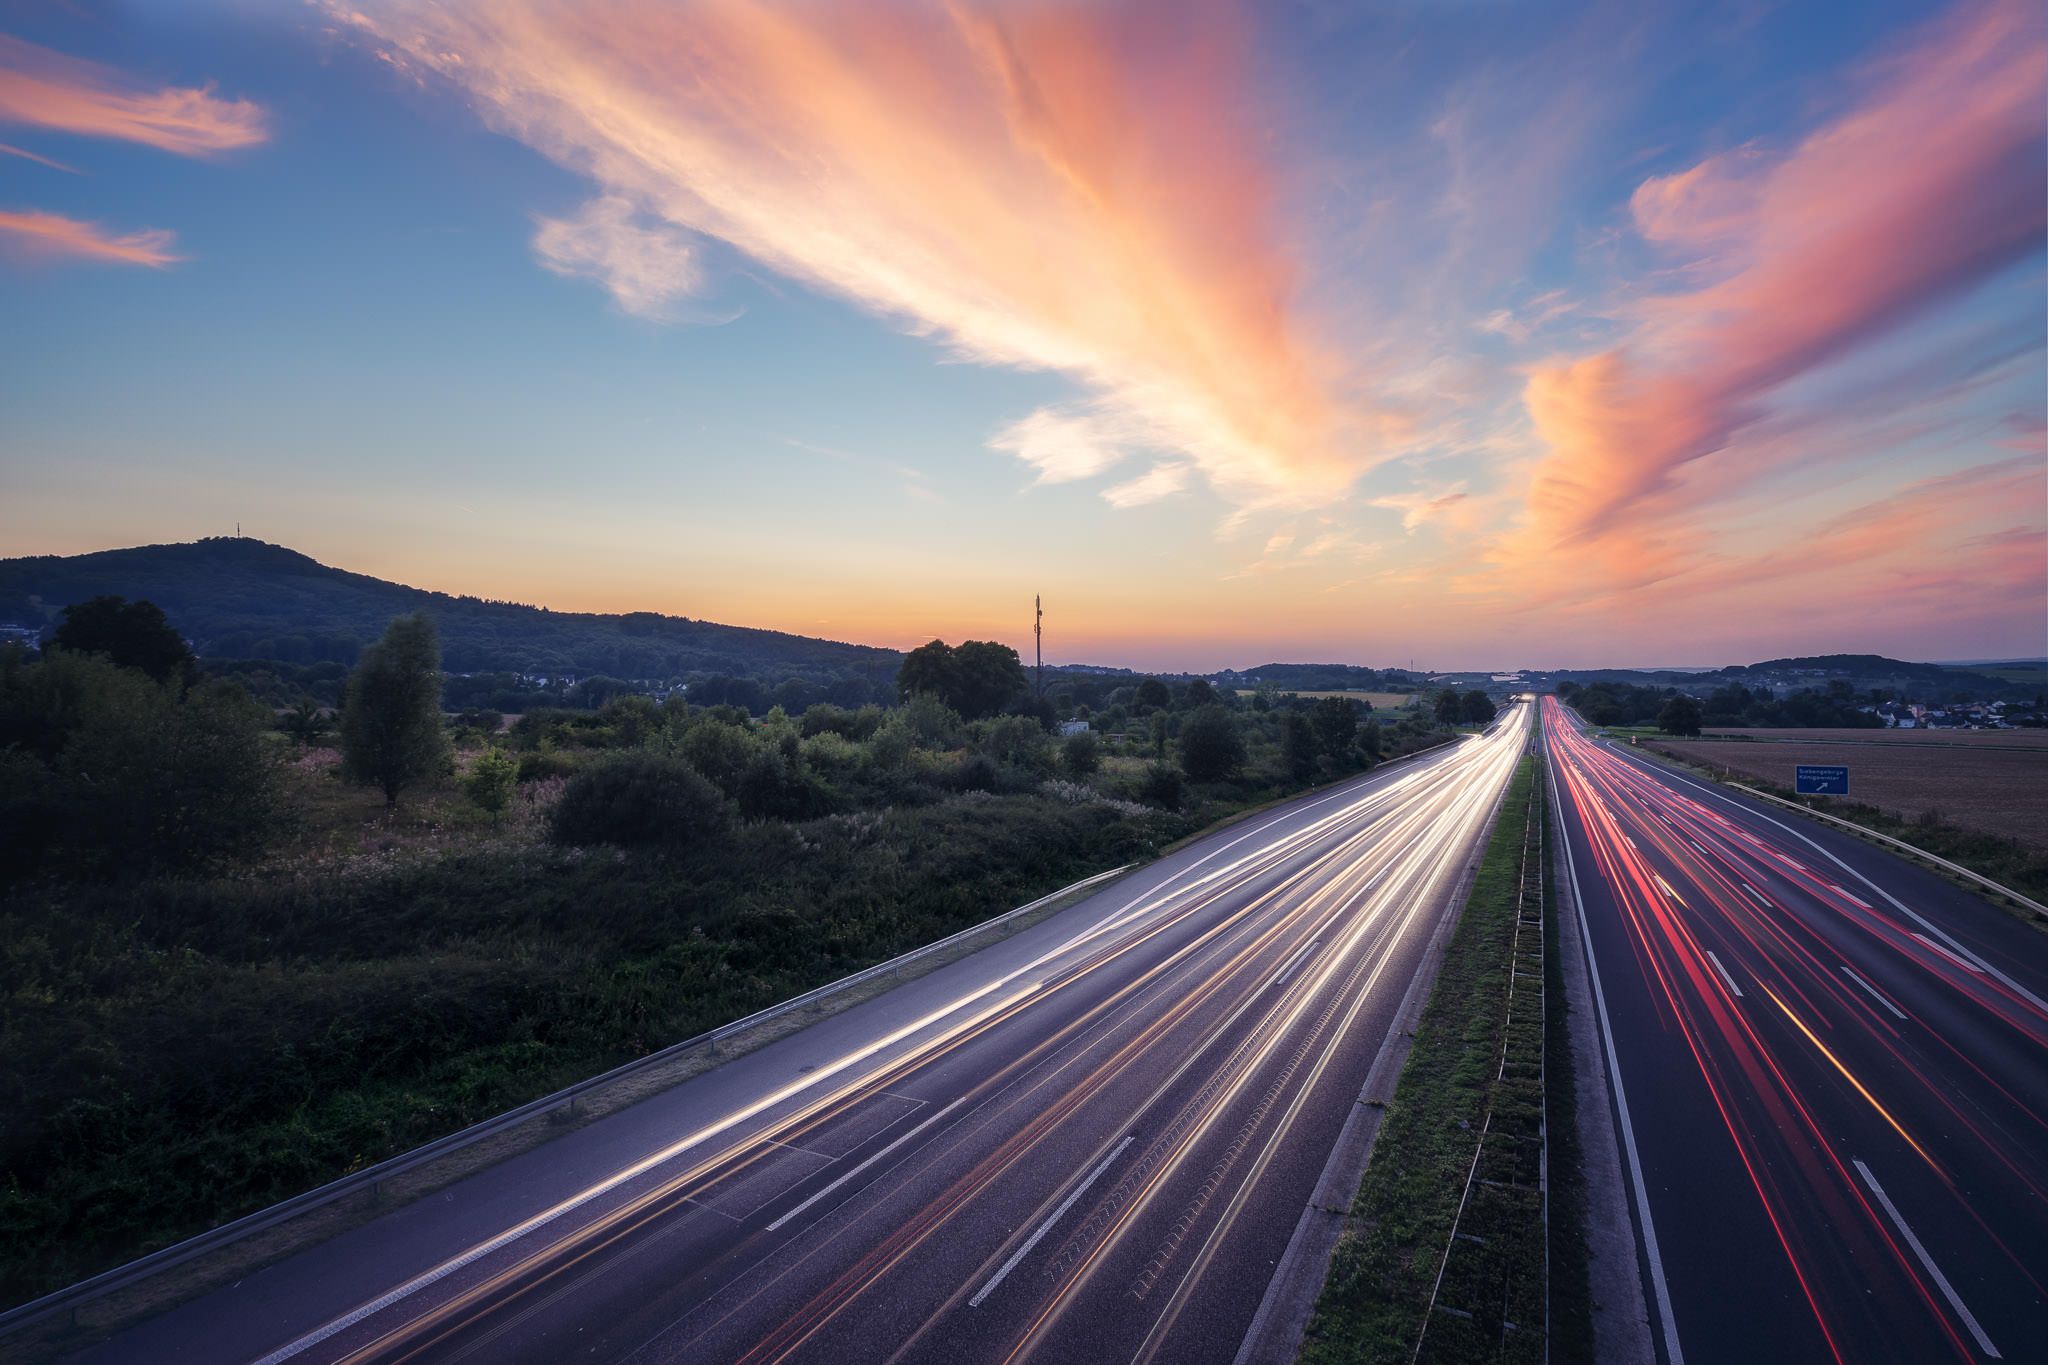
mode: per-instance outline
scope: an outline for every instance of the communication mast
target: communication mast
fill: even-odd
[[[1035,595],[1035,622],[1034,626],[1036,669],[1036,691],[1038,695],[1043,696],[1043,668],[1042,645],[1043,616],[1042,595]]]

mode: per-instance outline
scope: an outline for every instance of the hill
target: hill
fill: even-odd
[[[896,651],[646,612],[615,615],[553,611],[547,608],[429,591],[327,566],[297,551],[249,538],[222,538],[66,556],[37,556],[0,560],[0,621],[47,627],[67,605],[106,593],[154,601],[205,658],[347,664],[397,616],[422,609],[435,617],[441,631],[445,666],[452,672],[601,675],[632,679],[679,679],[695,674],[823,683],[850,678],[886,685],[902,658]]]

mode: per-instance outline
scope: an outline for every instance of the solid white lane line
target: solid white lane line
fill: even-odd
[[[1128,1135],[1112,1150],[1039,1226],[968,1302],[969,1307],[979,1307],[1017,1265],[1135,1139],[1135,1135]]]
[[[857,1165],[769,1224],[767,1231],[779,1231],[783,1226],[912,1139],[944,1118],[963,1103],[967,1097],[962,1096]]]
[[[1743,992],[1712,950],[1708,949],[1705,954],[1728,988],[1736,998],[1743,998]]]
[[[1912,937],[1971,972],[1982,975],[1985,968],[1972,957],[1946,947],[1924,934],[1913,932]]]
[[[1744,815],[1761,820],[1806,844],[1878,895],[1900,912],[1957,948],[1962,946],[1941,927],[1909,906],[1887,888],[1805,834],[1771,815],[1746,805],[1728,793],[1709,787],[1673,772],[1636,762],[1639,771],[1648,771],[1660,779],[1694,788]],[[2048,1014],[2048,1002],[1999,969],[1985,964],[1987,974],[2043,1012]]]
[[[1633,1179],[1631,1191],[1642,1236],[1667,1357],[1667,1365],[1684,1365],[1656,1234],[1648,1203],[1647,1190],[1613,1039],[1613,1030],[1606,1006],[1582,890],[1577,874],[1568,827],[1560,830],[1579,920],[1580,938],[1587,961],[1617,1113]],[[1546,769],[1551,789],[1552,808],[1559,812],[1561,827],[1564,808],[1557,786],[1555,754],[1546,737]]]
[[[1752,886],[1744,881],[1743,889],[1760,905],[1766,908],[1773,908],[1771,902]]]
[[[1853,1163],[1872,1192],[1985,1354],[1994,1360],[2002,1357],[1948,1280],[1936,1264],[1865,1163],[1855,1158]]]
[[[1905,1020],[1909,1017],[1866,980],[1851,968],[1845,965],[1842,970],[1848,977],[1885,1008],[1901,1020]]]

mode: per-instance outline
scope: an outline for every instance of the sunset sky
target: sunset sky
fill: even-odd
[[[2009,3],[1187,3],[366,0],[357,4],[132,2],[10,5],[0,16],[0,555],[66,553],[243,531],[390,580],[576,610],[651,609],[892,646],[972,635],[1029,647],[1032,594],[1047,597],[1047,660],[1206,670],[1283,659],[1433,667],[1715,664],[1838,650],[1940,660],[2048,653],[2048,171],[2048,27],[2038,0]]]

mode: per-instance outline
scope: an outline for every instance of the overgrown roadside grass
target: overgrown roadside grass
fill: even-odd
[[[1446,1274],[1445,1304],[1480,1280],[1501,1279],[1516,1328],[1504,1334],[1482,1320],[1439,1311],[1424,1353],[1428,1359],[1543,1360],[1545,1247],[1541,1198],[1533,1193],[1543,1090],[1538,1031],[1529,986],[1549,977],[1548,919],[1542,936],[1525,932],[1518,955],[1525,976],[1514,983],[1525,847],[1542,850],[1544,806],[1535,757],[1525,757],[1514,777],[1422,1018],[1304,1343],[1301,1360],[1320,1365],[1412,1360],[1490,1114],[1494,1133],[1478,1171],[1489,1205],[1466,1216],[1492,1220],[1482,1243],[1483,1257],[1454,1261]],[[1584,1313],[1583,1237],[1579,1238],[1576,1269],[1563,1268],[1573,1312]],[[1585,1321],[1562,1335],[1590,1342],[1590,1323]],[[1479,1356],[1465,1349],[1476,1332],[1490,1338]],[[1520,1019],[1510,1018],[1510,984],[1518,984]],[[1568,1053],[1551,1048],[1553,1066],[1568,1067]]]

